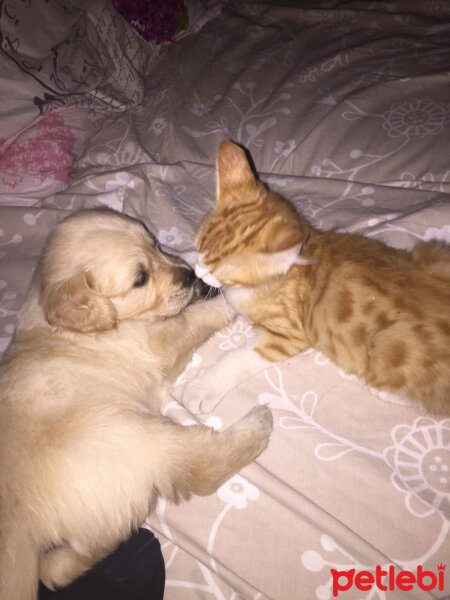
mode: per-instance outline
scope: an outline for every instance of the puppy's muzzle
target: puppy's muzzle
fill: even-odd
[[[195,282],[197,278],[194,271],[191,269],[187,267],[182,267],[180,270],[179,275],[179,279],[182,286],[188,288],[192,286]]]
[[[201,299],[210,299],[216,296],[219,292],[219,288],[212,287],[207,284],[199,278],[196,278],[193,284],[193,296],[191,302],[194,302]]]
[[[211,286],[207,284],[202,280],[197,278],[194,284],[194,294],[197,293],[199,298],[212,298],[216,296],[219,292],[219,288]]]
[[[194,271],[187,267],[181,267],[178,272],[177,277],[180,284],[185,288],[193,288],[193,294],[191,302],[194,302],[201,299],[212,298],[218,294],[219,289],[210,286],[196,276]]]

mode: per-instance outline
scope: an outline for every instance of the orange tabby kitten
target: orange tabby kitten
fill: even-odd
[[[351,234],[318,231],[308,224],[295,210],[291,204],[256,179],[243,150],[232,142],[223,142],[219,149],[217,164],[218,187],[216,207],[203,219],[195,238],[200,259],[196,270],[208,283],[223,286],[226,299],[253,322],[261,334],[254,344],[253,364],[245,366],[247,375],[271,362],[285,359],[314,346],[347,372],[355,374],[375,388],[401,394],[424,405],[432,412],[450,414],[450,246],[439,242],[420,243],[411,253],[389,247],[378,241]],[[228,389],[229,383],[221,382],[219,361],[213,384],[217,391],[206,389],[200,409],[211,409]],[[242,356],[234,360],[242,369]]]

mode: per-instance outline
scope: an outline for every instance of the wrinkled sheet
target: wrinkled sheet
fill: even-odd
[[[296,3],[292,6],[238,2],[229,4],[199,31],[165,47],[146,72],[142,103],[105,118],[73,170],[71,186],[28,205],[0,206],[0,349],[5,349],[46,235],[61,218],[80,208],[104,205],[143,219],[162,244],[178,252],[192,250],[195,230],[203,214],[213,205],[215,189],[214,160],[221,139],[231,138],[247,147],[263,180],[288,198],[318,227],[356,231],[402,248],[412,248],[417,241],[435,238],[450,241],[450,45],[450,9],[446,0]],[[172,388],[172,399],[165,407],[166,414],[187,426],[197,419],[219,429],[235,421],[256,403],[268,403],[273,409],[274,429],[268,450],[213,495],[173,507],[162,498],[146,523],[161,540],[167,568],[166,599],[326,600],[333,597],[331,569],[375,571],[377,565],[415,571],[418,565],[433,572],[450,557],[450,420],[431,417],[421,408],[370,390],[364,383],[344,373],[314,349],[274,366],[233,388],[211,415],[191,415],[182,405],[185,384],[193,380],[202,386],[202,369],[244,344],[254,334],[250,323],[241,316],[196,351],[188,368]],[[345,599],[426,599],[450,594],[448,572],[444,591],[357,590],[355,586],[345,592]]]

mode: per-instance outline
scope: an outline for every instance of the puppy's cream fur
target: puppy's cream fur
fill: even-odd
[[[50,588],[66,585],[110,551],[143,521],[159,492],[175,502],[192,494],[211,494],[231,475],[255,458],[266,447],[271,427],[270,411],[264,407],[255,408],[241,421],[220,434],[202,426],[183,427],[158,414],[163,390],[184,368],[194,348],[229,321],[231,315],[220,298],[188,305],[195,290],[190,270],[179,260],[162,252],[141,223],[123,215],[102,211],[83,211],[62,222],[51,235],[36,270],[31,288],[18,320],[15,336],[0,367],[0,600],[34,600],[39,577]]]

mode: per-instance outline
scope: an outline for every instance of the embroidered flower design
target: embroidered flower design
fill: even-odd
[[[317,68],[315,67],[309,67],[306,69],[302,70],[299,74],[299,79],[300,83],[303,83],[312,82],[316,81],[317,73]]]
[[[252,24],[247,27],[246,31],[248,35],[254,39],[262,37],[264,37],[265,33],[265,29],[259,25],[255,24]]]
[[[253,332],[252,326],[245,323],[241,320],[239,320],[224,331],[218,333],[219,337],[226,339],[218,345],[221,350],[227,350],[239,347],[254,335]]]
[[[450,7],[447,0],[428,0],[423,5],[426,12],[434,16],[441,17],[450,16]]]
[[[274,149],[276,154],[280,154],[285,157],[288,157],[296,147],[296,143],[294,139],[290,139],[284,142],[279,140],[275,142],[275,147]]]
[[[335,25],[339,23],[344,23],[348,22],[352,17],[354,19],[357,14],[356,10],[343,9],[336,11],[328,10],[312,9],[308,11],[309,16],[314,18],[314,20],[317,24],[321,23],[329,25]]]
[[[169,246],[176,246],[182,242],[182,237],[177,227],[173,227],[169,230],[162,229],[158,232],[157,237],[158,240],[161,244]]]
[[[131,165],[144,162],[150,159],[143,149],[134,142],[128,142],[123,146],[115,149],[114,155],[109,151],[96,153],[95,158],[96,162],[101,165],[117,166],[120,167],[126,165]]]
[[[167,121],[164,117],[160,117],[155,119],[152,123],[150,127],[150,130],[157,135],[161,135],[161,134],[165,129],[167,126]]]
[[[223,423],[220,417],[211,414],[203,424],[208,427],[218,432],[222,427]],[[197,425],[200,423],[194,419],[189,418],[183,421],[183,426],[188,426]]]
[[[408,509],[415,515],[419,517],[425,517],[437,512],[450,521],[450,419],[439,421],[422,417],[415,420],[412,426],[400,425],[394,428],[391,434],[394,444],[386,449],[384,453],[386,460],[393,470],[391,480],[396,489],[406,495],[405,503]]]
[[[255,501],[259,498],[259,490],[240,475],[236,474],[221,486],[217,491],[219,498],[224,502],[231,505],[235,508],[241,510],[247,508],[248,504],[248,500]]]
[[[202,116],[210,112],[210,106],[202,103],[195,103],[191,108],[191,112],[197,115],[198,116]]]
[[[413,188],[423,190],[429,190],[444,191],[440,182],[435,180],[435,176],[430,172],[425,173],[421,175],[419,179],[416,179],[416,176],[411,172],[406,171],[401,174],[400,179],[397,185],[406,188]]]
[[[432,99],[414,99],[413,100],[399,104],[394,105],[382,115],[384,120],[383,128],[387,130],[389,137],[395,137],[406,136],[409,138],[421,138],[427,135],[435,135],[441,132],[446,118],[446,112],[444,106],[436,104]]]
[[[0,174],[2,183],[14,190],[27,176],[36,177],[40,183],[48,179],[70,183],[68,172],[74,159],[71,153],[75,143],[75,136],[58,113],[46,113],[38,120],[28,139],[7,145],[5,141],[0,139]]]
[[[240,72],[246,68],[247,64],[245,61],[241,60],[242,61],[232,62],[228,63],[228,64],[226,68],[228,72],[235,74]]]
[[[433,227],[427,228],[424,237],[424,241],[437,240],[442,241],[450,243],[450,225],[445,225],[441,228]]]
[[[178,377],[175,383],[175,386],[182,385],[180,384],[185,383],[185,377],[190,370],[199,367],[203,359],[199,353],[195,352],[192,356],[191,360],[187,365],[185,369]]]

